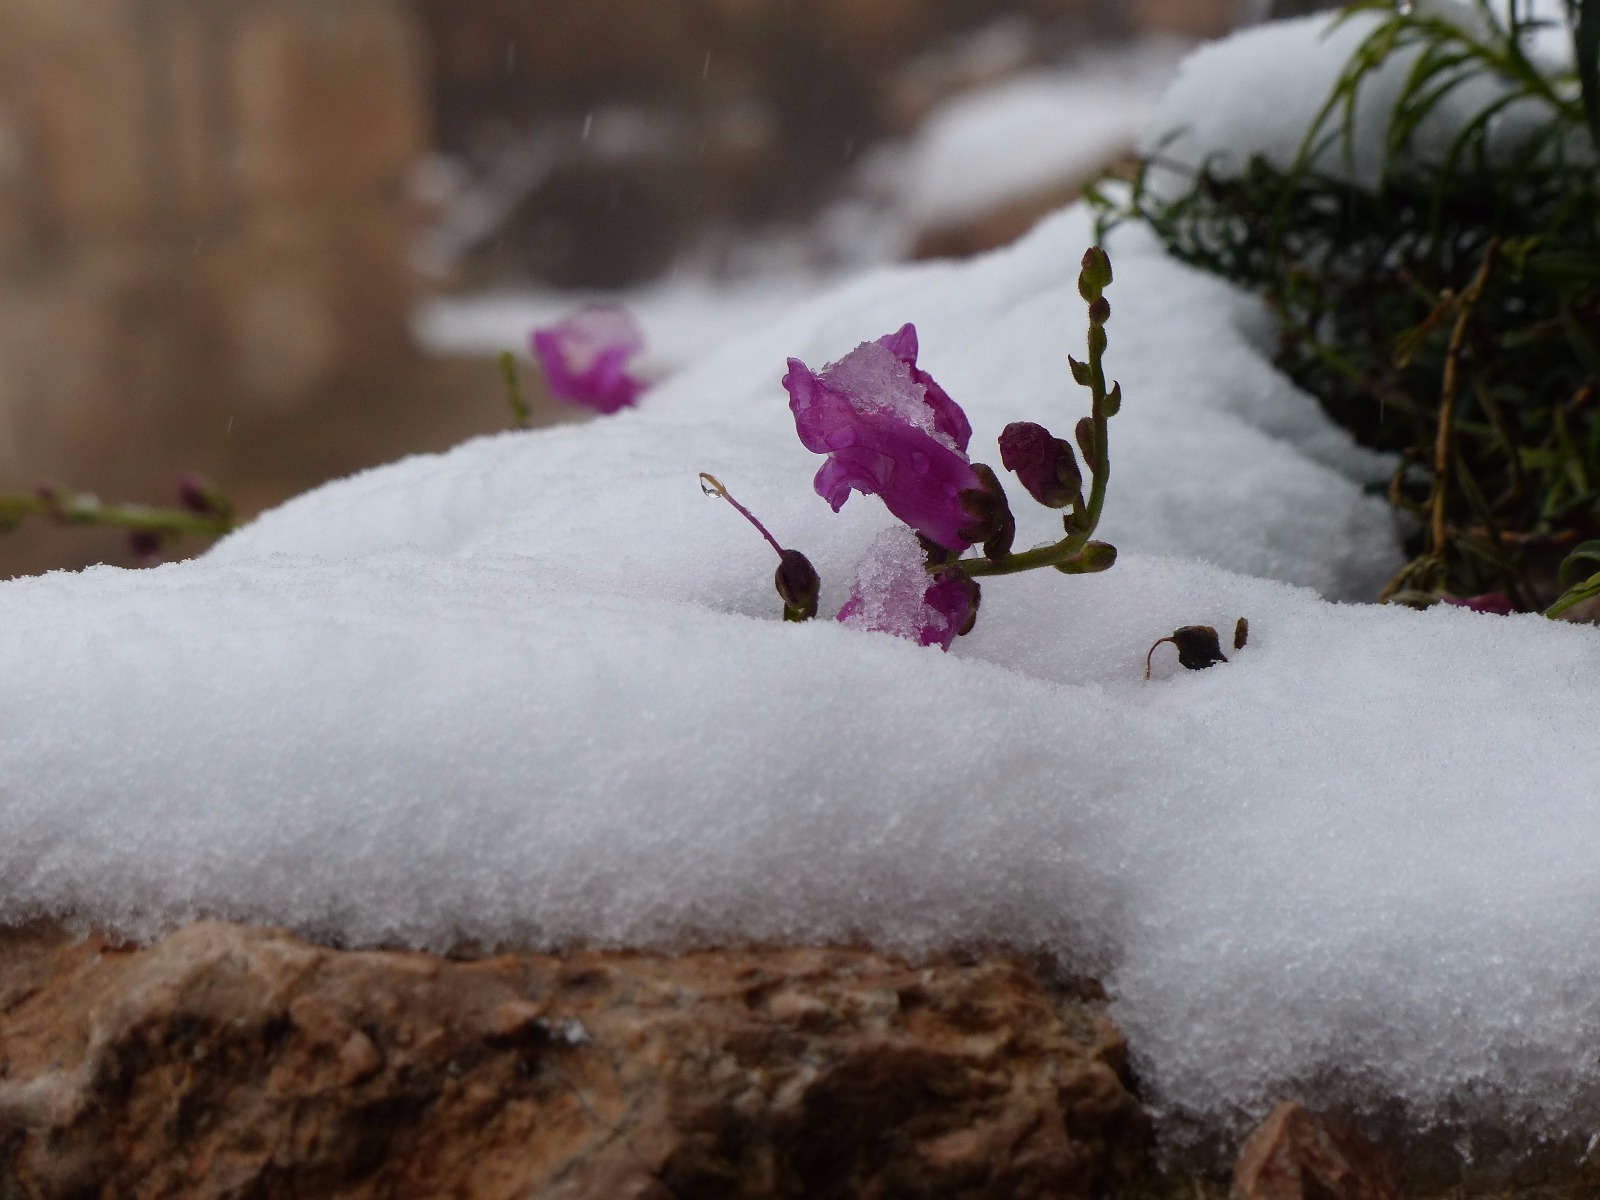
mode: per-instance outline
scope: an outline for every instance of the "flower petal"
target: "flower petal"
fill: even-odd
[[[531,347],[543,370],[550,391],[555,397],[609,414],[634,404],[646,386],[627,371],[628,364],[643,348],[645,341],[634,319],[624,310],[613,307],[588,308],[556,326],[534,330],[531,336]]]

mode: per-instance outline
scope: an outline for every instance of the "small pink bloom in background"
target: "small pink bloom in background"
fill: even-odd
[[[1489,593],[1470,597],[1441,596],[1441,602],[1449,606],[1468,609],[1472,611],[1497,615],[1511,615],[1515,610],[1510,597],[1502,593]]]
[[[628,365],[644,348],[644,337],[632,315],[618,307],[591,307],[553,327],[533,330],[530,345],[544,372],[550,392],[559,399],[587,407],[608,415],[635,404],[646,385],[628,373]]]
[[[879,535],[859,565],[852,596],[836,618],[850,628],[888,634],[948,651],[954,640],[970,627],[977,605],[977,586],[954,571],[932,576],[925,568],[925,554],[913,531],[901,525]]]
[[[966,454],[972,430],[962,410],[927,373],[917,367],[918,342],[915,327],[908,324],[896,333],[864,344],[818,373],[792,358],[784,382],[801,441],[811,451],[829,456],[815,478],[815,490],[838,512],[853,491],[878,495],[895,516],[932,541],[958,553],[971,543],[961,534],[975,522],[961,502],[961,492],[983,487]]]

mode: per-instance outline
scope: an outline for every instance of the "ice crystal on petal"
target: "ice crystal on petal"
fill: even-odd
[[[970,582],[931,576],[925,568],[925,554],[915,534],[908,527],[896,526],[878,535],[859,565],[851,598],[839,613],[838,620],[850,628],[893,635],[927,646],[937,645],[946,651],[969,623],[972,612]]]
[[[919,532],[948,549],[962,550],[969,544],[960,534],[972,521],[961,502],[961,492],[982,486],[964,453],[972,432],[963,412],[933,379],[916,366],[917,342],[914,328],[908,325],[878,342],[864,343],[840,361],[816,372],[793,358],[784,381],[801,441],[812,451],[829,457],[815,478],[815,490],[838,511],[853,491],[879,495],[891,512]]]

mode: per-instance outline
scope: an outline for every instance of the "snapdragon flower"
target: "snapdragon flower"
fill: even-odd
[[[908,324],[895,333],[862,345],[818,373],[792,358],[784,382],[800,438],[808,450],[828,456],[813,481],[816,491],[838,512],[853,491],[878,495],[895,516],[932,542],[957,553],[972,545],[973,516],[963,504],[962,493],[984,487],[966,455],[972,429],[960,407],[917,363],[918,343],[915,327]]]
[[[559,399],[587,407],[603,414],[611,414],[634,405],[646,385],[628,372],[629,363],[644,349],[644,337],[633,317],[620,307],[590,307],[552,327],[537,329],[531,335],[531,347],[542,368],[551,394]]]

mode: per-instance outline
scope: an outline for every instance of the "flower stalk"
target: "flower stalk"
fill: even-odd
[[[1060,457],[1054,465],[1056,479],[1043,486],[1037,485],[1012,451],[1026,433],[1039,427],[1009,426],[1001,441],[1007,465],[1017,472],[1036,499],[1055,507],[1071,507],[1064,517],[1066,536],[1059,542],[1028,550],[957,560],[954,564],[928,565],[931,572],[954,566],[972,578],[1012,575],[1050,567],[1067,574],[1093,574],[1109,569],[1116,562],[1116,548],[1093,539],[1103,511],[1109,483],[1109,420],[1120,411],[1122,396],[1120,383],[1108,384],[1103,360],[1108,347],[1107,325],[1112,311],[1104,292],[1114,279],[1109,257],[1103,249],[1094,246],[1085,254],[1079,279],[1079,292],[1088,305],[1087,362],[1068,357],[1075,382],[1091,391],[1092,415],[1079,423],[1075,435],[1091,478],[1087,500],[1081,492],[1081,475],[1067,443],[1055,439]],[[1044,487],[1055,487],[1053,500]]]
[[[715,476],[702,472],[699,476],[701,487],[705,495],[723,499],[755,528],[779,556],[779,565],[774,576],[774,586],[784,606],[785,622],[802,623],[815,617],[820,599],[820,578],[807,557],[799,551],[784,548],[761,521],[744,505],[735,498]]]
[[[232,531],[235,526],[231,512],[200,513],[186,508],[165,508],[135,503],[107,504],[92,494],[46,486],[31,494],[0,494],[0,532],[13,530],[30,516],[42,516],[70,525],[114,527],[133,533],[155,534],[162,537],[193,536],[218,538]]]

